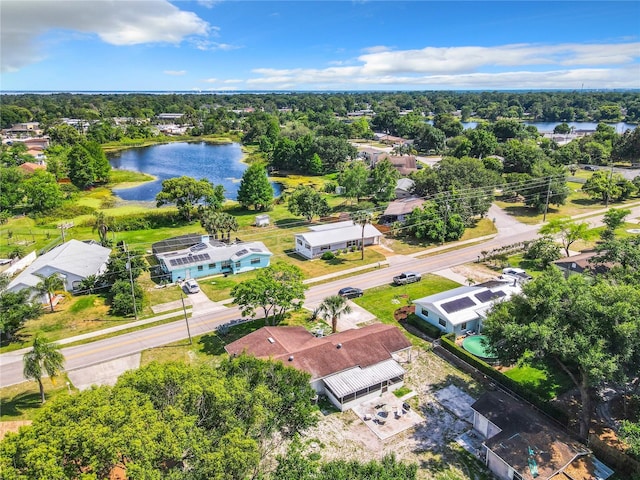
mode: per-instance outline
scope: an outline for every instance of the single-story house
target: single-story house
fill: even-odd
[[[495,303],[509,298],[513,295],[521,292],[521,286],[515,281],[506,281],[493,280],[472,286],[463,286],[436,294],[421,298],[413,301],[415,305],[415,314],[421,319],[447,333],[454,333],[458,336],[470,331],[480,332],[482,328],[482,322],[487,312]]]
[[[84,279],[92,275],[101,275],[106,269],[111,250],[100,245],[93,241],[85,242],[72,239],[42,255],[38,257],[7,285],[7,290],[16,292],[28,288],[33,288],[43,280],[38,275],[48,277],[54,274],[59,274],[64,282],[65,291],[75,291]],[[44,303],[48,303],[47,294],[37,298]]]
[[[390,202],[384,212],[381,218],[381,223],[386,224],[390,224],[396,222],[404,223],[407,217],[417,208],[419,208],[424,204],[425,200],[418,197],[407,197]]]
[[[153,254],[172,252],[189,248],[202,242],[203,237],[201,233],[192,233],[169,238],[152,244],[152,250]]]
[[[235,274],[269,266],[272,254],[262,242],[240,242],[228,244],[210,239],[208,235],[202,235],[199,243],[187,248],[155,254],[161,269],[164,273],[170,276],[172,282],[193,278],[197,278],[219,274]]]
[[[22,171],[28,174],[34,173],[37,170],[46,170],[47,167],[44,163],[26,162],[22,164],[19,167]]]
[[[362,226],[355,224],[350,220],[329,224],[309,227],[310,232],[295,234],[295,246],[296,252],[306,258],[311,259],[319,256],[328,251],[335,251],[353,247],[360,247],[362,240]],[[379,244],[382,233],[370,224],[366,224],[364,230],[364,246]]]
[[[591,261],[597,254],[595,250],[581,252],[580,254],[563,258],[553,262],[554,264],[564,272],[566,276],[573,274],[581,274],[585,273],[604,274],[614,265],[612,263],[598,264],[592,264]]]
[[[415,182],[411,179],[406,177],[404,177],[397,180],[396,184],[395,193],[396,198],[399,199],[405,198],[413,196],[413,190],[415,186]]]
[[[474,428],[484,439],[482,456],[487,466],[499,480],[548,480],[605,480],[615,473],[595,457],[585,445],[573,439],[530,408],[502,391],[487,391],[471,407],[474,413],[473,424]]]
[[[416,157],[412,155],[390,155],[386,153],[378,156],[376,163],[387,159],[393,166],[401,175],[406,176],[418,170]],[[371,167],[375,167],[375,163],[372,163]]]
[[[392,391],[403,386],[405,371],[399,362],[410,361],[411,344],[401,331],[395,326],[382,324],[372,324],[362,328],[346,330],[329,336],[317,338],[301,326],[291,327],[263,327],[226,346],[225,350],[231,355],[245,353],[260,358],[270,358],[311,374],[311,385],[318,394],[326,395],[334,405],[343,412],[365,401],[379,396],[386,391]]]

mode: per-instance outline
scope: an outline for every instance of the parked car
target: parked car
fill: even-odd
[[[582,168],[586,171],[596,171],[598,170],[597,167],[590,165],[586,165]]]
[[[533,277],[524,270],[520,268],[512,267],[508,267],[503,269],[503,273],[502,277],[518,279],[516,280],[520,281],[527,281],[532,279]]]
[[[183,289],[188,293],[198,293],[200,290],[199,286],[196,280],[192,279],[188,279],[190,280],[185,281],[183,285]]]
[[[348,299],[353,298],[361,297],[363,294],[363,290],[353,287],[346,287],[339,290],[338,295]]]
[[[414,272],[404,272],[392,278],[395,285],[402,285],[417,282],[421,280],[421,274]]]

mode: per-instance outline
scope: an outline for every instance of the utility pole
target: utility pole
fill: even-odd
[[[61,235],[63,245],[65,242],[65,230],[66,230],[74,226],[73,222],[64,222],[56,226],[61,230]]]
[[[184,301],[184,296],[181,288],[180,292],[183,310],[189,339],[189,344],[191,345],[192,344],[192,340],[186,309]]]
[[[606,201],[605,208],[608,208],[609,202],[609,198],[611,193],[612,187],[613,166],[613,163],[611,163],[611,165],[609,177],[609,181],[607,186]]]
[[[138,320],[137,308],[136,304],[135,291],[134,284],[132,276],[132,270],[130,254],[125,242],[123,240],[123,247],[127,255],[127,262],[126,267],[129,272],[129,276],[133,303],[134,315],[136,320]]]
[[[547,193],[546,197],[545,208],[543,216],[543,222],[546,221],[546,217],[548,209],[549,202],[551,190],[550,185],[551,187],[551,177],[550,178],[549,176]]]

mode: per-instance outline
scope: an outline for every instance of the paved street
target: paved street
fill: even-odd
[[[409,256],[394,256],[388,267],[310,287],[306,294],[306,303],[310,305],[317,304],[327,296],[336,294],[339,289],[350,286],[366,289],[390,283],[393,276],[410,269],[424,274],[477,260],[482,251],[534,238],[539,227],[521,224],[493,205],[488,215],[495,221],[499,233],[490,240],[451,251],[436,252],[420,258]],[[66,359],[66,369],[70,371],[133,355],[147,349],[183,340],[188,338],[185,319],[77,346],[62,348]],[[237,307],[224,307],[215,303],[212,309],[205,309],[203,313],[196,313],[188,320],[192,336],[209,333],[222,324],[242,318]],[[25,381],[22,372],[22,354],[12,353],[0,354],[0,388]],[[640,214],[640,206],[632,208],[632,215],[628,218],[637,218]],[[586,220],[593,226],[601,225],[598,218],[593,217]],[[449,244],[444,248],[452,248]]]

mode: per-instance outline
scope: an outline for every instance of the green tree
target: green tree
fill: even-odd
[[[40,317],[43,313],[43,309],[40,303],[30,301],[30,289],[24,289],[17,292],[13,292],[5,291],[3,286],[0,290],[0,337],[10,341],[14,339],[16,333],[24,324],[28,320],[32,320]]]
[[[523,285],[523,295],[516,295],[507,301],[501,302],[493,308],[484,322],[483,331],[492,349],[503,364],[514,364],[526,354],[553,361],[568,375],[580,392],[581,410],[579,421],[581,437],[588,438],[592,410],[593,390],[604,382],[621,378],[637,357],[639,345],[636,338],[640,330],[640,289],[636,286],[609,284],[603,281],[594,282],[581,275],[572,275],[565,279],[561,271],[552,267],[536,279]]]
[[[25,178],[22,185],[25,197],[25,202],[30,211],[41,213],[51,210],[61,205],[63,200],[63,194],[53,174],[42,170],[37,170]]]
[[[109,292],[110,314],[117,316],[130,316],[137,312],[143,301],[143,290],[137,281],[133,281],[133,291],[132,293],[131,281],[120,279],[115,281],[111,287]]]
[[[615,238],[615,230],[623,225],[627,216],[631,214],[631,210],[627,209],[612,209],[614,208],[608,210],[605,214],[603,218],[603,222],[606,226],[605,230],[601,234],[601,238],[606,241]]]
[[[629,447],[629,452],[636,456],[636,457],[640,458],[640,423],[637,422],[635,423],[625,420],[621,422],[620,432],[619,432],[622,439]]]
[[[291,214],[303,216],[309,223],[316,216],[322,217],[328,215],[331,210],[325,197],[313,188],[309,186],[304,186],[300,185],[288,196],[287,203],[287,208]]]
[[[364,260],[364,254],[365,246],[364,242],[365,230],[367,224],[371,224],[373,219],[373,214],[369,211],[361,210],[353,213],[351,215],[354,225],[359,225],[361,228],[361,241],[360,245],[361,251],[361,260]]]
[[[624,179],[621,174],[614,174],[604,171],[598,171],[593,173],[589,179],[583,184],[582,190],[588,194],[591,198],[600,198],[603,203],[607,203],[616,198],[621,196],[623,191],[620,184]]]
[[[240,183],[237,198],[238,202],[245,208],[252,208],[257,211],[268,210],[274,200],[273,189],[268,179],[264,166],[258,163],[252,163],[244,173]]]
[[[331,321],[332,329],[332,333],[336,333],[338,319],[342,316],[351,313],[351,308],[346,299],[339,295],[333,295],[324,299],[318,308],[318,313],[325,318],[329,318]]]
[[[477,129],[470,129],[465,132],[465,136],[470,140],[472,145],[469,154],[472,157],[481,159],[495,153],[498,146],[498,142],[494,134],[488,130],[475,128]]]
[[[447,138],[455,137],[463,133],[464,128],[459,119],[451,114],[447,113],[438,113],[434,118],[433,122],[433,126],[443,132]]]
[[[418,129],[414,144],[417,149],[424,152],[440,153],[444,150],[446,142],[446,137],[443,131],[429,124],[426,124]]]
[[[368,184],[368,193],[374,198],[376,202],[386,202],[395,198],[395,190],[397,181],[400,177],[399,173],[388,159],[384,158],[383,160],[377,162],[371,172],[370,182]]]
[[[567,257],[570,255],[569,250],[572,244],[579,240],[583,240],[585,241],[593,238],[594,232],[589,229],[589,225],[586,223],[576,223],[569,218],[565,217],[552,219],[540,229],[540,233],[544,235],[557,235],[560,239]]]
[[[191,177],[185,176],[167,179],[162,181],[162,189],[156,196],[156,201],[157,207],[167,204],[175,204],[180,214],[185,220],[190,222],[196,205],[205,203],[210,199],[215,197],[215,191],[212,183],[206,179],[197,180]]]
[[[265,319],[269,325],[277,325],[283,320],[287,311],[300,307],[305,298],[304,293],[307,287],[303,283],[303,275],[301,270],[296,266],[283,263],[278,263],[259,270],[255,278],[235,285],[231,291],[234,302],[240,306],[243,315],[255,316],[257,309],[261,308]]]
[[[38,294],[42,295],[46,294],[47,295],[51,311],[54,312],[53,300],[56,291],[64,290],[64,281],[60,274],[56,273],[47,276],[35,273],[35,275],[42,280],[36,285],[35,285],[34,289]]]
[[[524,255],[525,259],[530,260],[536,263],[538,267],[543,269],[550,265],[553,262],[561,257],[560,247],[553,239],[550,235],[543,235],[530,243]]]
[[[368,182],[370,173],[364,162],[358,160],[345,163],[338,177],[338,183],[345,189],[345,196],[355,199],[357,204],[359,202],[360,198],[366,194],[368,187]]]
[[[107,266],[102,278],[106,284],[113,284],[118,280],[124,280],[128,282],[132,279],[136,280],[142,273],[148,269],[148,265],[144,257],[144,251],[136,250],[127,251],[126,244],[120,244],[111,251]]]
[[[15,211],[18,206],[23,202],[24,196],[24,186],[23,184],[25,175],[19,168],[15,167],[6,168],[4,167],[0,167],[0,185],[2,186],[0,189],[0,210],[5,211]]]
[[[23,373],[26,379],[35,379],[38,383],[42,404],[46,402],[42,378],[45,374],[52,378],[56,376],[63,370],[64,362],[64,357],[60,350],[60,346],[53,343],[49,343],[47,339],[39,334],[36,334],[33,343],[32,349],[24,355],[23,359],[24,369]]]

